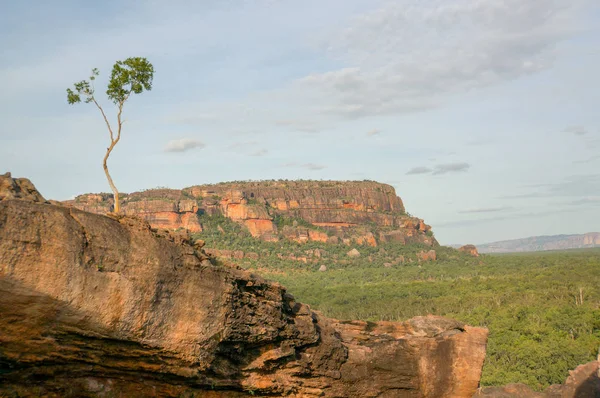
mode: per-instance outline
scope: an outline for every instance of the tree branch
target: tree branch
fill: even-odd
[[[121,118],[124,102],[127,98],[124,99],[124,100],[119,103],[119,111],[117,116],[118,124],[118,130],[116,142],[118,142],[120,139],[121,134],[121,130],[123,122],[122,123]]]
[[[92,95],[92,100],[101,112],[107,126],[110,134],[111,142],[114,142],[114,137],[112,129],[103,109],[97,102],[93,96]],[[119,136],[120,134],[120,125],[119,127]],[[119,116],[120,118],[120,113]]]

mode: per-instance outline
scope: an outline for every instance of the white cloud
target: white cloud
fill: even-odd
[[[586,128],[582,126],[571,126],[562,131],[569,133],[580,136],[588,134],[588,132]]]
[[[426,2],[390,1],[378,9],[360,16],[345,30],[331,38],[325,45],[330,53],[349,66],[324,73],[315,73],[300,81],[309,89],[322,92],[331,102],[320,105],[320,111],[350,118],[424,110],[443,103],[449,95],[514,79],[546,69],[553,65],[556,44],[575,35],[581,27],[577,17],[584,0],[566,2],[562,0],[434,0]]]
[[[259,144],[259,142],[257,141],[245,141],[241,142],[236,142],[227,146],[227,149],[231,150],[235,150],[246,149],[249,147],[254,146]]]
[[[428,174],[432,172],[433,171],[431,168],[422,166],[420,167],[415,167],[409,170],[406,174],[409,175]]]
[[[310,163],[306,163],[308,164],[304,164],[300,167],[303,167],[310,170],[321,170],[325,168],[326,168],[326,166],[318,164]]]
[[[266,149],[260,149],[251,153],[250,156],[261,157],[259,156],[264,156],[268,154],[268,150]]]
[[[435,175],[439,175],[454,172],[466,172],[471,167],[470,164],[463,162],[454,162],[456,163],[439,164],[434,166],[434,168],[426,167],[425,166],[415,167],[409,170],[406,174],[409,175],[430,174]]]
[[[445,174],[453,172],[465,172],[469,170],[470,166],[468,163],[462,162],[455,162],[457,163],[452,163],[436,165],[432,174],[437,175]]]
[[[474,208],[457,211],[461,214],[482,213],[491,213],[507,211],[512,209],[512,207],[504,206],[494,207]]]
[[[317,125],[311,122],[302,120],[278,120],[274,123],[278,126],[286,127],[294,131],[310,133],[314,133],[320,131]]]
[[[165,152],[184,152],[192,149],[199,148],[204,148],[205,144],[197,140],[188,138],[172,140],[168,142],[164,149]]]
[[[326,168],[326,166],[319,164],[312,163],[308,163],[300,164],[296,162],[288,162],[290,163],[283,164],[282,167],[293,167],[304,168],[310,170],[321,170]]]

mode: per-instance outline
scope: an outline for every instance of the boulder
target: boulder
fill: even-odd
[[[360,257],[361,253],[355,248],[353,248],[353,249],[348,252],[347,251],[347,256],[350,257],[357,258],[355,257]]]
[[[477,249],[476,246],[472,245],[473,244],[469,244],[461,247],[458,250],[464,253],[466,253],[474,257],[479,257],[479,254]]]
[[[30,180],[23,178],[19,178],[13,179],[11,173],[8,172],[0,176],[0,201],[7,199],[18,199],[30,201],[36,203],[48,203],[37,190]]]

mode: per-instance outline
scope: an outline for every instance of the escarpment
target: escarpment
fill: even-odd
[[[262,181],[193,186],[182,190],[154,189],[122,196],[122,207],[124,214],[143,216],[153,227],[173,229],[183,228],[195,233],[203,229],[194,214],[222,215],[245,226],[254,237],[269,241],[275,241],[282,238],[300,242],[315,241],[334,243],[347,241],[374,246],[383,242],[395,242],[401,244],[419,243],[434,246],[438,245],[429,226],[420,219],[407,214],[401,199],[397,196],[394,188],[389,185],[368,181],[355,182],[329,181]],[[108,213],[112,205],[112,196],[107,194],[86,194],[64,204],[100,214]]]
[[[471,397],[477,389],[485,354],[487,331],[440,317],[418,317],[403,323],[350,321],[343,322],[327,318],[296,300],[281,286],[233,266],[215,264],[199,247],[192,245],[186,235],[155,229],[137,217],[99,215],[72,208],[6,196],[0,202],[0,396],[40,396],[63,397],[102,396],[168,396],[236,397],[240,396],[345,397]]]

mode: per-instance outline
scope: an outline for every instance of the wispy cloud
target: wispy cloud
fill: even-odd
[[[315,133],[320,131],[319,127],[316,124],[309,121],[288,119],[290,120],[279,120],[275,121],[275,125],[278,126],[285,127],[291,130],[296,131],[310,133]]]
[[[231,144],[227,146],[227,149],[232,150],[246,149],[249,147],[254,146],[259,144],[259,142],[257,141],[245,141],[241,142],[236,142]]]
[[[310,170],[321,170],[326,168],[326,166],[324,165],[312,163],[308,163],[300,164],[296,162],[291,162],[281,165],[284,167],[291,167],[304,168]]]
[[[600,205],[600,196],[588,196],[565,203],[566,204],[574,206],[595,205]]]
[[[408,5],[404,2],[384,2],[380,8],[357,17],[348,27],[338,34],[331,35],[325,45],[336,58],[349,65],[337,70],[313,74],[302,80],[302,84],[323,92],[323,97],[331,100],[320,108],[324,112],[352,119],[376,115],[415,112],[435,107],[444,102],[446,95],[492,85],[543,71],[553,66],[553,49],[555,44],[576,34],[580,28],[579,16],[582,2],[574,1],[567,4],[561,0],[490,0],[482,2],[449,0],[441,5],[437,2],[422,2]]]
[[[485,224],[501,221],[518,219],[517,220],[545,217],[565,213],[572,213],[577,211],[577,209],[571,208],[558,208],[552,210],[536,212],[523,212],[513,213],[501,216],[492,217],[475,219],[468,219],[458,220],[438,223],[434,226],[437,228],[449,228],[462,227]]]
[[[205,144],[198,140],[194,139],[186,138],[178,139],[169,141],[166,145],[164,149],[165,152],[184,152],[192,149],[199,148],[204,148]]]
[[[457,162],[453,163],[440,164],[436,165],[432,168],[425,166],[414,167],[405,174],[410,175],[420,175],[424,174],[439,175],[450,173],[464,172],[468,171],[471,166],[465,162]]]
[[[266,149],[260,149],[251,153],[250,156],[260,157],[263,156],[267,155],[269,151]]]
[[[476,140],[470,141],[466,143],[466,145],[471,146],[481,146],[491,144],[494,142],[492,139],[478,139]]]
[[[499,207],[492,207],[474,208],[457,211],[461,214],[482,213],[491,213],[502,212],[513,209],[512,207],[505,206],[501,206]]]
[[[434,171],[431,168],[422,166],[420,167],[415,167],[409,170],[409,171],[405,174],[410,175],[428,174]]]
[[[439,175],[443,174],[461,172],[465,172],[469,170],[471,166],[467,163],[463,162],[457,162],[455,163],[451,163],[436,165],[432,174],[435,175]]]
[[[590,163],[600,159],[600,155],[595,155],[586,159],[574,161],[573,163],[577,164],[581,164]]]
[[[588,130],[583,126],[570,126],[563,130],[563,132],[581,136],[588,134]]]
[[[597,195],[600,190],[600,174],[592,174],[590,175],[575,175],[567,177],[560,182],[544,184],[533,184],[528,187],[532,188],[536,188],[536,190],[528,192],[517,194],[501,196],[500,199],[513,199],[536,198],[571,197],[592,197]]]

